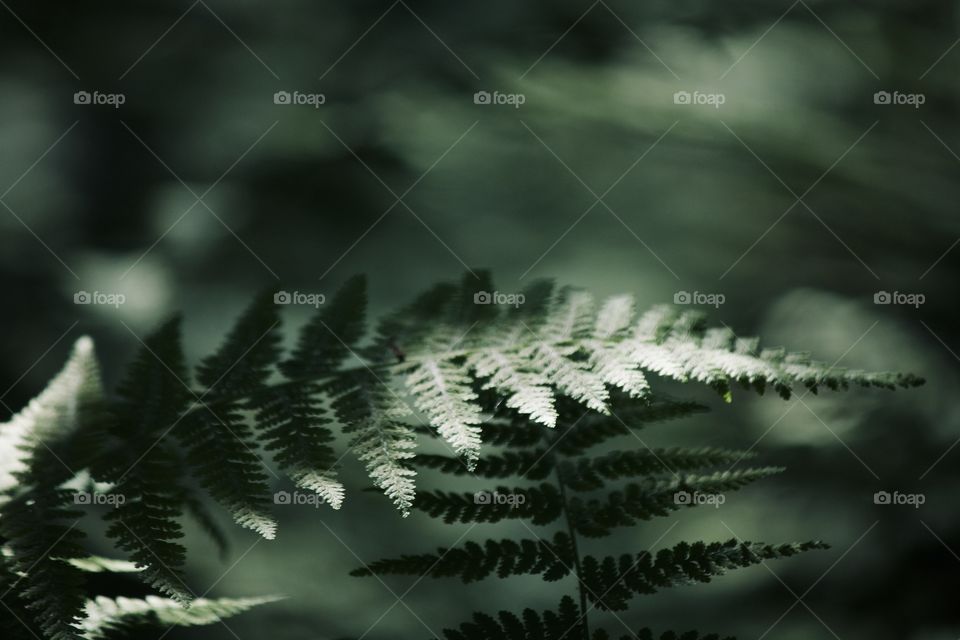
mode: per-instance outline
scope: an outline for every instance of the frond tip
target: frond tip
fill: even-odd
[[[173,600],[147,595],[143,600],[120,597],[114,599],[101,596],[87,602],[85,608],[86,617],[79,625],[82,637],[86,640],[105,640],[113,633],[146,626],[162,628],[209,625],[250,610],[258,606],[283,599],[277,596],[271,596],[244,598],[196,599],[188,609]]]

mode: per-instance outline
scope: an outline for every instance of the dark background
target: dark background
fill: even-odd
[[[621,617],[629,626],[696,627],[754,638],[956,638],[960,521],[955,512],[960,409],[956,400],[960,137],[957,120],[959,55],[957,2],[595,2],[235,2],[47,3],[4,0],[0,4],[0,266],[4,338],[0,346],[0,416],[21,408],[59,368],[76,336],[93,335],[108,383],[115,382],[141,337],[171,313],[184,310],[187,349],[193,362],[212,350],[239,309],[263,286],[328,293],[353,272],[369,274],[374,314],[394,307],[437,280],[458,278],[466,265],[492,268],[504,293],[546,276],[602,294],[634,291],[641,306],[672,301],[676,291],[721,293],[726,304],[707,309],[713,322],[850,367],[912,371],[929,379],[925,388],[904,392],[856,391],[787,401],[740,392],[730,407],[701,388],[657,387],[702,399],[715,410],[703,417],[650,430],[648,443],[756,446],[762,463],[787,465],[789,471],[732,496],[722,508],[686,511],[657,546],[685,539],[825,539],[832,550],[745,571],[702,585],[642,599]],[[550,608],[568,586],[520,579],[469,586],[424,580],[393,606],[414,581],[347,578],[358,562],[452,544],[463,531],[416,515],[402,522],[380,496],[358,492],[366,481],[352,460],[345,473],[352,491],[342,511],[285,508],[278,542],[267,543],[232,528],[233,554],[223,563],[203,534],[190,529],[190,586],[213,595],[287,594],[290,598],[227,623],[240,638],[322,638],[369,633],[368,638],[424,637],[467,619],[473,610]],[[657,541],[674,521],[661,519],[599,546],[597,551],[637,551]],[[124,293],[123,307],[77,306],[72,297],[79,291]],[[874,505],[878,490],[925,494],[922,508]],[[124,94],[123,106],[76,105],[72,96],[78,91]],[[323,106],[275,105],[276,91],[325,94]],[[923,306],[874,305],[877,291],[924,294]],[[524,94],[523,106],[474,104],[479,90]],[[723,106],[674,104],[676,91],[724,94]],[[924,95],[921,107],[874,104],[876,91]],[[167,637],[234,637],[221,625]],[[469,538],[504,537],[514,530],[481,525]],[[307,312],[290,310],[291,328]],[[611,616],[610,631],[626,632]]]

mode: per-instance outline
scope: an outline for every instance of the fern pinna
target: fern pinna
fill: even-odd
[[[577,536],[594,536],[673,509],[677,491],[726,491],[774,471],[764,468],[723,473],[693,473],[725,465],[734,453],[714,450],[627,451],[591,458],[581,455],[589,448],[654,418],[688,413],[694,406],[657,399],[651,389],[649,375],[706,383],[729,400],[734,384],[789,395],[792,386],[841,388],[853,384],[891,388],[920,384],[916,376],[839,370],[781,350],[759,350],[756,341],[739,339],[728,329],[706,329],[702,317],[660,306],[637,317],[630,296],[615,296],[596,308],[589,294],[539,281],[522,292],[512,308],[491,303],[489,276],[470,274],[459,284],[438,284],[403,309],[384,318],[367,339],[365,279],[353,277],[306,321],[290,354],[281,349],[281,312],[290,295],[270,292],[255,298],[216,351],[191,372],[183,353],[179,319],[170,320],[145,339],[115,394],[102,390],[91,340],[81,338],[67,367],[33,403],[0,429],[0,587],[17,594],[17,606],[0,612],[5,627],[58,640],[96,636],[90,625],[111,610],[124,619],[171,619],[171,604],[199,606],[184,578],[181,517],[186,515],[223,541],[203,496],[213,497],[238,524],[270,540],[279,533],[271,511],[272,460],[298,488],[337,509],[348,494],[336,471],[344,453],[351,452],[404,516],[414,508],[466,522],[523,517],[538,525],[563,519],[568,526],[549,543],[498,543],[450,556],[473,563],[463,576],[480,575],[491,561],[504,573],[535,571],[553,579],[574,572],[583,588],[581,604],[564,601],[558,613],[526,614],[523,627],[551,629],[584,615],[586,605],[619,609],[631,594],[711,576],[720,570],[804,550],[806,546],[771,547],[748,544],[677,547],[664,556],[593,560],[576,552]],[[105,496],[107,534],[126,555],[137,575],[167,598],[108,604],[85,591],[83,575],[92,566],[82,547],[78,490]],[[449,447],[450,458],[419,457],[418,466],[498,478],[521,474],[542,484],[516,491],[526,501],[515,509],[436,491],[416,494],[414,449],[425,425]],[[519,633],[516,619],[504,615],[499,621],[479,617],[463,634],[473,634]],[[620,490],[601,498],[579,495],[621,479],[632,479]],[[237,612],[260,601],[208,604],[211,611]],[[483,442],[506,449],[496,456],[480,457]],[[336,451],[336,428],[346,435],[346,451]],[[391,566],[423,569],[423,558]],[[178,618],[191,625],[208,617]]]
[[[529,420],[515,415],[498,417],[495,409],[484,428],[485,442],[499,449],[484,456],[471,470],[457,457],[433,454],[416,456],[416,466],[449,475],[472,476],[483,481],[475,493],[455,493],[439,490],[419,493],[416,508],[450,523],[495,523],[505,519],[527,522],[528,538],[469,542],[457,547],[378,561],[353,572],[355,576],[402,574],[439,578],[457,577],[468,583],[495,576],[537,575],[549,582],[570,578],[576,582],[576,600],[565,596],[557,610],[542,615],[528,608],[519,615],[504,611],[495,618],[481,613],[446,636],[450,640],[541,639],[602,640],[612,637],[604,630],[589,630],[588,615],[593,609],[619,611],[626,609],[631,598],[680,585],[706,582],[730,570],[827,546],[818,541],[775,545],[740,541],[681,543],[654,553],[648,551],[599,557],[582,553],[583,538],[607,538],[615,528],[631,526],[701,502],[699,495],[708,500],[780,471],[770,467],[729,468],[752,455],[745,452],[713,448],[648,448],[636,439],[636,432],[654,421],[688,415],[706,409],[694,403],[652,398],[642,401],[615,394],[608,415],[587,413],[572,401],[558,401],[556,428],[548,431],[532,427]],[[622,449],[590,456],[592,449],[620,437]],[[524,486],[490,486],[494,482],[516,477],[526,482]],[[625,640],[653,637],[647,628],[621,636]],[[544,539],[530,525],[555,527],[559,530]],[[677,635],[667,631],[661,638],[700,638],[694,633]]]

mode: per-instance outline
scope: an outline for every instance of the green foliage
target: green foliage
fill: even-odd
[[[271,295],[261,294],[242,315],[217,352],[205,359],[197,369],[197,379],[204,389],[196,395],[196,406],[184,420],[184,427],[178,433],[189,451],[188,458],[200,482],[216,500],[225,506],[239,525],[251,529],[267,539],[275,538],[276,524],[269,512],[268,477],[255,450],[257,446],[252,427],[245,418],[243,412],[252,408],[248,398],[264,391],[271,365],[279,356],[279,337],[275,331],[280,321]]]
[[[689,496],[716,496],[781,471],[770,467],[729,468],[750,456],[745,452],[713,448],[630,449],[630,435],[643,426],[642,415],[651,420],[701,412],[701,406],[670,401],[648,405],[646,400],[621,395],[602,421],[629,415],[630,426],[606,432],[603,438],[583,440],[561,452],[563,440],[594,428],[577,407],[563,405],[553,431],[541,431],[536,439],[516,435],[537,428],[508,409],[494,412],[491,422],[501,451],[485,456],[471,472],[455,456],[419,455],[414,464],[446,476],[472,475],[475,479],[516,477],[540,485],[484,488],[475,493],[421,492],[415,508],[449,523],[494,523],[505,519],[524,520],[535,526],[558,526],[549,542],[539,539],[469,541],[459,547],[377,561],[353,572],[355,576],[402,574],[437,578],[456,577],[468,583],[491,577],[537,575],[546,581],[574,579],[580,602],[565,597],[557,611],[538,614],[528,609],[519,617],[503,611],[495,618],[482,614],[445,636],[450,639],[517,638],[609,638],[602,629],[590,634],[587,618],[591,609],[624,611],[633,597],[677,586],[707,582],[729,571],[827,546],[818,541],[775,545],[740,541],[679,543],[671,548],[604,557],[582,553],[582,537],[608,537],[614,530],[700,503]],[[610,438],[627,436],[626,446],[614,451],[593,455],[586,450]],[[663,638],[701,636],[664,634]]]
[[[189,601],[190,595],[183,583],[182,570],[185,560],[185,550],[178,540],[183,536],[181,526],[176,518],[180,515],[182,490],[176,454],[166,436],[171,428],[175,428],[188,402],[189,390],[184,385],[186,370],[181,348],[179,320],[171,320],[145,341],[118,390],[116,402],[112,403],[112,416],[106,428],[109,450],[95,462],[93,472],[96,478],[112,485],[112,493],[124,499],[104,516],[110,524],[107,532],[138,566],[145,569],[141,575],[143,580],[160,591],[184,602]]]
[[[187,610],[174,600],[150,596],[143,599],[135,599],[120,597],[114,599],[101,596],[87,602],[85,608],[85,618],[81,625],[82,637],[86,640],[101,640],[111,637],[118,632],[126,633],[144,627],[162,628],[210,625],[247,611],[258,606],[276,601],[278,597],[196,599]]]
[[[66,368],[35,401],[0,429],[0,541],[5,551],[0,582],[17,591],[26,622],[19,627],[57,640],[78,637],[84,620],[117,614],[120,626],[138,608],[163,621],[172,601],[186,606],[194,597],[183,579],[182,515],[192,516],[223,549],[227,540],[207,507],[207,495],[229,512],[236,523],[272,540],[278,531],[269,505],[274,464],[297,486],[338,509],[347,494],[338,478],[334,428],[342,428],[351,449],[374,483],[405,516],[413,508],[452,522],[494,522],[509,519],[564,528],[549,542],[504,540],[375,564],[373,571],[418,573],[435,560],[431,575],[455,575],[467,580],[527,573],[553,580],[573,575],[580,587],[580,605],[565,600],[559,612],[474,619],[455,637],[491,637],[499,627],[514,635],[527,625],[549,638],[566,622],[586,616],[587,588],[610,585],[609,593],[590,599],[594,606],[620,609],[633,594],[709,578],[726,570],[817,546],[692,546],[671,550],[679,564],[668,571],[644,554],[595,559],[577,553],[577,537],[598,535],[679,509],[676,492],[728,492],[778,470],[764,467],[723,471],[746,455],[719,449],[649,449],[590,455],[592,449],[655,422],[704,411],[697,403],[668,399],[652,392],[653,375],[707,384],[729,399],[733,385],[788,394],[792,387],[915,386],[922,381],[911,375],[842,371],[781,350],[759,350],[756,341],[738,339],[727,329],[708,329],[700,315],[661,307],[637,316],[630,296],[616,296],[597,306],[588,293],[537,281],[524,291],[524,304],[505,308],[474,296],[496,289],[485,272],[456,284],[438,284],[399,312],[386,316],[366,341],[366,280],[351,278],[305,322],[290,353],[281,349],[280,308],[272,292],[258,296],[191,377],[182,349],[179,319],[170,320],[145,339],[113,395],[102,392],[91,340],[81,338]],[[84,571],[110,568],[82,550],[81,511],[70,508],[78,485],[103,492],[116,506],[103,512],[108,534],[129,559],[111,570],[137,568],[137,576],[171,600],[98,602],[85,608]],[[538,484],[496,489],[522,503],[479,503],[476,495],[433,490],[416,493],[417,467],[449,474],[532,481]],[[437,436],[452,454],[414,457],[419,435]],[[481,457],[482,446],[499,447],[498,453]]]

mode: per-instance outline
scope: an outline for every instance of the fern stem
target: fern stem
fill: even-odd
[[[562,512],[570,541],[574,564],[574,572],[576,577],[580,606],[583,635],[584,640],[590,640],[589,624],[587,613],[587,599],[583,579],[583,571],[578,546],[578,540],[567,505],[567,497],[566,486],[562,478],[556,456],[552,453],[552,449],[556,442],[564,434],[558,434],[554,431],[544,429],[544,437],[550,447],[548,457],[552,466],[553,466],[562,505]]]

